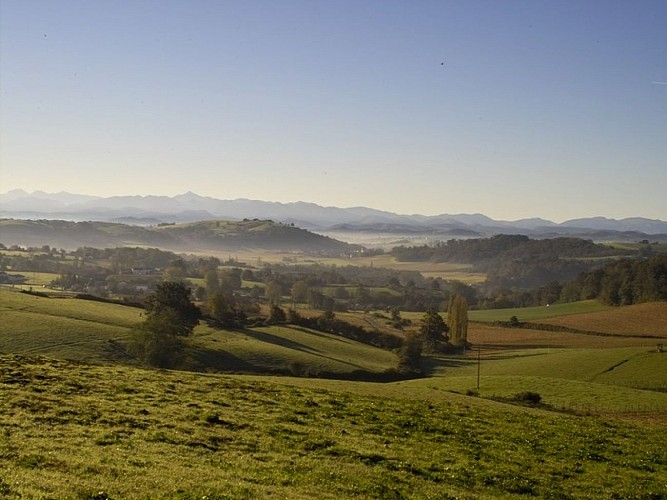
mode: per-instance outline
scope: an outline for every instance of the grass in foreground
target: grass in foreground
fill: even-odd
[[[665,479],[667,471],[667,436],[650,426],[552,414],[454,395],[430,401],[382,397],[384,385],[378,385],[374,397],[280,385],[221,376],[78,364],[48,359],[0,356],[0,392],[4,405],[0,420],[0,495],[10,498],[252,498],[518,498],[527,495],[550,498],[660,498],[667,494]]]

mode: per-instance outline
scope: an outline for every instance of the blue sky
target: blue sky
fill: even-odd
[[[106,196],[138,194],[174,195],[188,191],[224,199],[246,198],[286,202],[303,200],[333,206],[364,206],[404,213],[482,213],[498,219],[542,217],[556,221],[589,216],[667,218],[667,1],[418,1],[301,1],[0,0],[0,192],[15,189],[74,192]]]

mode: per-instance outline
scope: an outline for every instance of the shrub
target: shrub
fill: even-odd
[[[523,402],[536,405],[540,403],[542,399],[541,395],[538,393],[530,391],[524,391],[515,395],[513,399],[517,401]]]

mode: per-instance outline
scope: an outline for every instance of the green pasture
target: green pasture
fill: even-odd
[[[319,373],[348,374],[355,371],[380,372],[396,367],[397,359],[394,353],[333,335],[297,327],[283,326],[262,327],[239,330],[214,329],[203,323],[195,329],[187,365],[202,370],[250,371],[259,372],[286,372],[312,376]],[[130,338],[131,330],[143,320],[143,310],[127,306],[70,298],[48,298],[0,290],[0,310],[3,320],[0,324],[0,353],[41,353],[73,359],[114,359],[115,354],[109,344],[126,345]]]
[[[13,270],[8,273],[14,275],[20,275],[24,276],[26,285],[35,285],[37,286],[48,285],[54,280],[60,278],[60,274],[56,273],[39,272],[27,271],[13,271]]]
[[[113,359],[116,354],[110,342],[125,341],[129,338],[129,329],[139,323],[141,310],[124,306],[70,298],[45,298],[14,292],[0,291],[0,313],[2,317],[0,324],[0,353],[45,354],[71,359],[90,360],[100,360]]]
[[[437,360],[434,377],[406,383],[410,385],[464,393],[477,389],[477,375],[479,369],[480,381],[479,396],[491,398],[496,397],[510,398],[517,393],[524,391],[539,392],[545,403],[556,408],[581,409],[596,412],[628,412],[640,409],[652,412],[667,412],[667,355],[647,348],[611,348],[607,349],[536,349],[488,354],[479,357],[444,357]]]
[[[54,318],[60,317],[88,322],[95,325],[100,324],[127,328],[132,327],[142,320],[143,309],[116,304],[71,298],[50,298],[0,290],[0,309],[3,313],[14,312],[21,313],[28,312],[41,315],[43,322],[47,323]]]
[[[575,302],[532,307],[520,308],[477,310],[470,310],[468,314],[471,321],[489,322],[500,321],[509,321],[512,316],[516,316],[520,322],[537,320],[566,315],[604,311],[613,308],[594,300],[588,300]]]
[[[209,367],[233,371],[258,371],[271,372],[288,370],[298,375],[314,375],[325,372],[331,374],[345,374],[356,371],[381,372],[397,366],[397,358],[393,353],[335,335],[293,326],[270,326],[233,330],[215,329],[201,324],[196,330],[193,343],[194,357]]]
[[[212,498],[288,498],[292,499],[387,498],[497,499],[533,498],[662,498],[667,495],[665,454],[667,435],[651,425],[552,413],[447,393],[436,399],[413,399],[405,382],[406,397],[384,397],[381,383],[373,395],[344,393],[323,388],[307,388],[219,375],[149,370],[110,365],[75,364],[43,358],[0,356],[0,393],[3,397],[3,410],[0,414],[0,495],[5,498],[156,498],[179,499]]]
[[[667,410],[667,393],[623,387],[585,381],[537,376],[485,375],[482,367],[482,374],[478,391],[476,376],[439,377],[423,380],[415,381],[414,385],[425,385],[432,390],[453,391],[464,394],[474,391],[484,398],[499,398],[511,401],[514,396],[525,391],[537,392],[542,398],[542,402],[557,411],[566,410],[599,414],[627,414],[631,413],[664,414]]]
[[[485,354],[480,359],[483,374],[490,376],[517,376],[558,378],[591,382],[599,382],[638,388],[655,389],[667,388],[667,354],[657,352],[649,347],[625,347],[624,348],[582,349],[561,348],[557,349],[531,349]],[[445,378],[452,376],[472,376],[477,374],[478,360],[474,353],[467,357],[443,357],[437,359],[436,374]]]

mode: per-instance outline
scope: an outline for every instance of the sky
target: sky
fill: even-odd
[[[189,191],[222,199],[244,198],[284,202],[305,201],[327,206],[363,206],[405,214],[481,213],[496,219],[545,218],[556,222],[588,216],[667,218],[667,1],[493,0],[177,0],[0,0],[0,193],[15,189],[100,195],[175,195]]]

